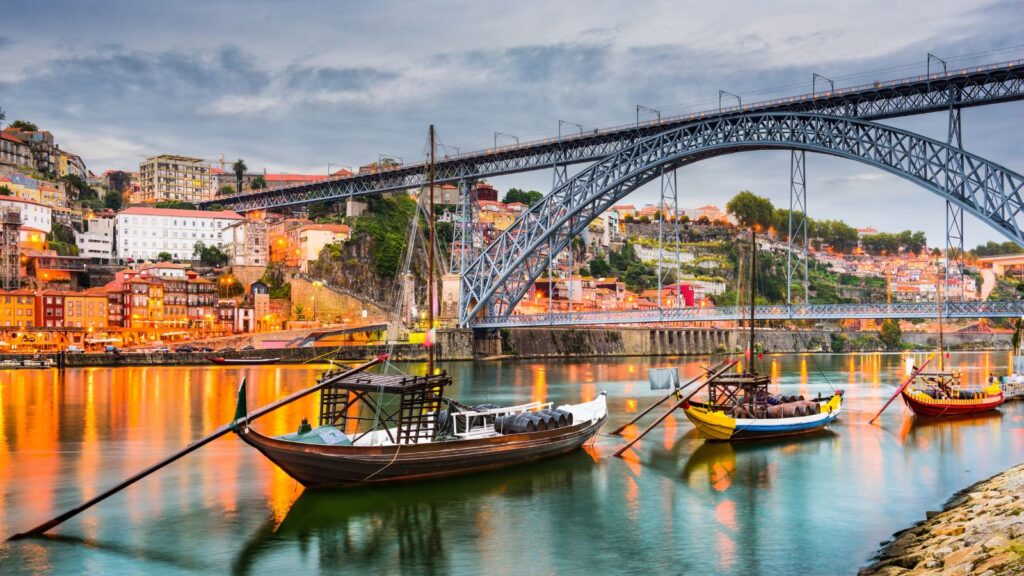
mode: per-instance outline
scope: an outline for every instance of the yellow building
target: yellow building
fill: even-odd
[[[33,292],[26,290],[17,290],[15,291],[0,291],[0,326],[7,327],[27,328],[34,325],[35,305]]]
[[[108,324],[107,301],[107,292],[101,288],[94,288],[83,292],[69,292],[64,294],[64,326],[97,330],[106,330]]]

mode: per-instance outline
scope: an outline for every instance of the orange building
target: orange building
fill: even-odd
[[[95,288],[82,292],[70,292],[64,293],[64,325],[67,327],[84,328],[91,331],[100,330],[106,330],[108,325],[107,292],[105,288]]]
[[[33,292],[26,290],[16,290],[14,291],[0,291],[0,326],[7,327],[14,327],[23,329],[34,325],[35,305],[35,298]]]

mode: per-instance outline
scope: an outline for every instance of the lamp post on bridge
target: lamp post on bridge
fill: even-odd
[[[497,141],[500,136],[515,140],[516,146],[519,146],[521,140],[517,136],[501,132],[494,132],[494,148],[497,149],[498,145]]]
[[[642,111],[655,114],[657,118],[659,125],[661,121],[661,111],[645,106],[637,104],[636,107],[636,123],[638,127],[640,123],[640,115]]]
[[[812,73],[812,97],[816,95],[816,82],[819,78],[829,83],[830,87],[830,91],[834,91],[834,81],[831,79],[817,73]]]
[[[722,114],[722,97],[726,95],[734,98],[738,101],[738,106],[742,107],[742,100],[741,96],[732,93],[724,90],[719,89],[718,93],[718,103],[719,113]]]

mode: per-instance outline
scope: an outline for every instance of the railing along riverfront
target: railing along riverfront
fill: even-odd
[[[716,307],[694,307],[633,310],[556,312],[548,314],[515,314],[504,317],[483,317],[470,324],[475,328],[620,324],[673,323],[724,321],[734,321],[749,318],[749,308],[732,306]],[[939,310],[935,302],[917,303],[772,305],[755,307],[755,320],[813,320],[938,318]],[[944,302],[942,317],[947,318],[1014,318],[1024,316],[1024,301],[974,302],[953,302]]]

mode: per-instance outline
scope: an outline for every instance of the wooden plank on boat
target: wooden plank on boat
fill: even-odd
[[[873,418],[869,420],[869,424],[873,424],[876,419],[884,412],[892,402],[918,375],[922,373],[925,367],[931,362],[932,358],[927,358],[923,364],[907,378],[885,404]]]
[[[705,374],[699,375],[695,377],[677,389],[673,390],[656,402],[651,405],[631,420],[610,433],[612,435],[621,435],[621,432],[670,398],[674,395],[696,382],[701,378],[718,369],[722,362],[720,362],[710,369],[704,368]]]
[[[190,444],[185,448],[132,476],[115,486],[70,510],[29,530],[9,537],[8,542],[44,533],[103,500],[220,437],[234,430],[238,425],[244,425],[249,421],[264,415],[276,409],[315,392],[335,379],[324,380],[312,387],[296,392],[280,400],[246,414],[244,408],[244,394],[246,382],[244,378],[239,390],[239,409],[231,422],[220,427],[208,435]],[[338,376],[343,377],[352,375],[381,363],[387,359],[387,355],[381,355]]]
[[[700,390],[721,376],[728,370],[737,364],[740,360],[732,360],[716,372],[707,378],[704,382],[685,397],[680,400],[654,422],[642,431],[640,434],[614,453],[612,457],[617,457],[627,450],[662,422],[673,412],[685,404]]]

